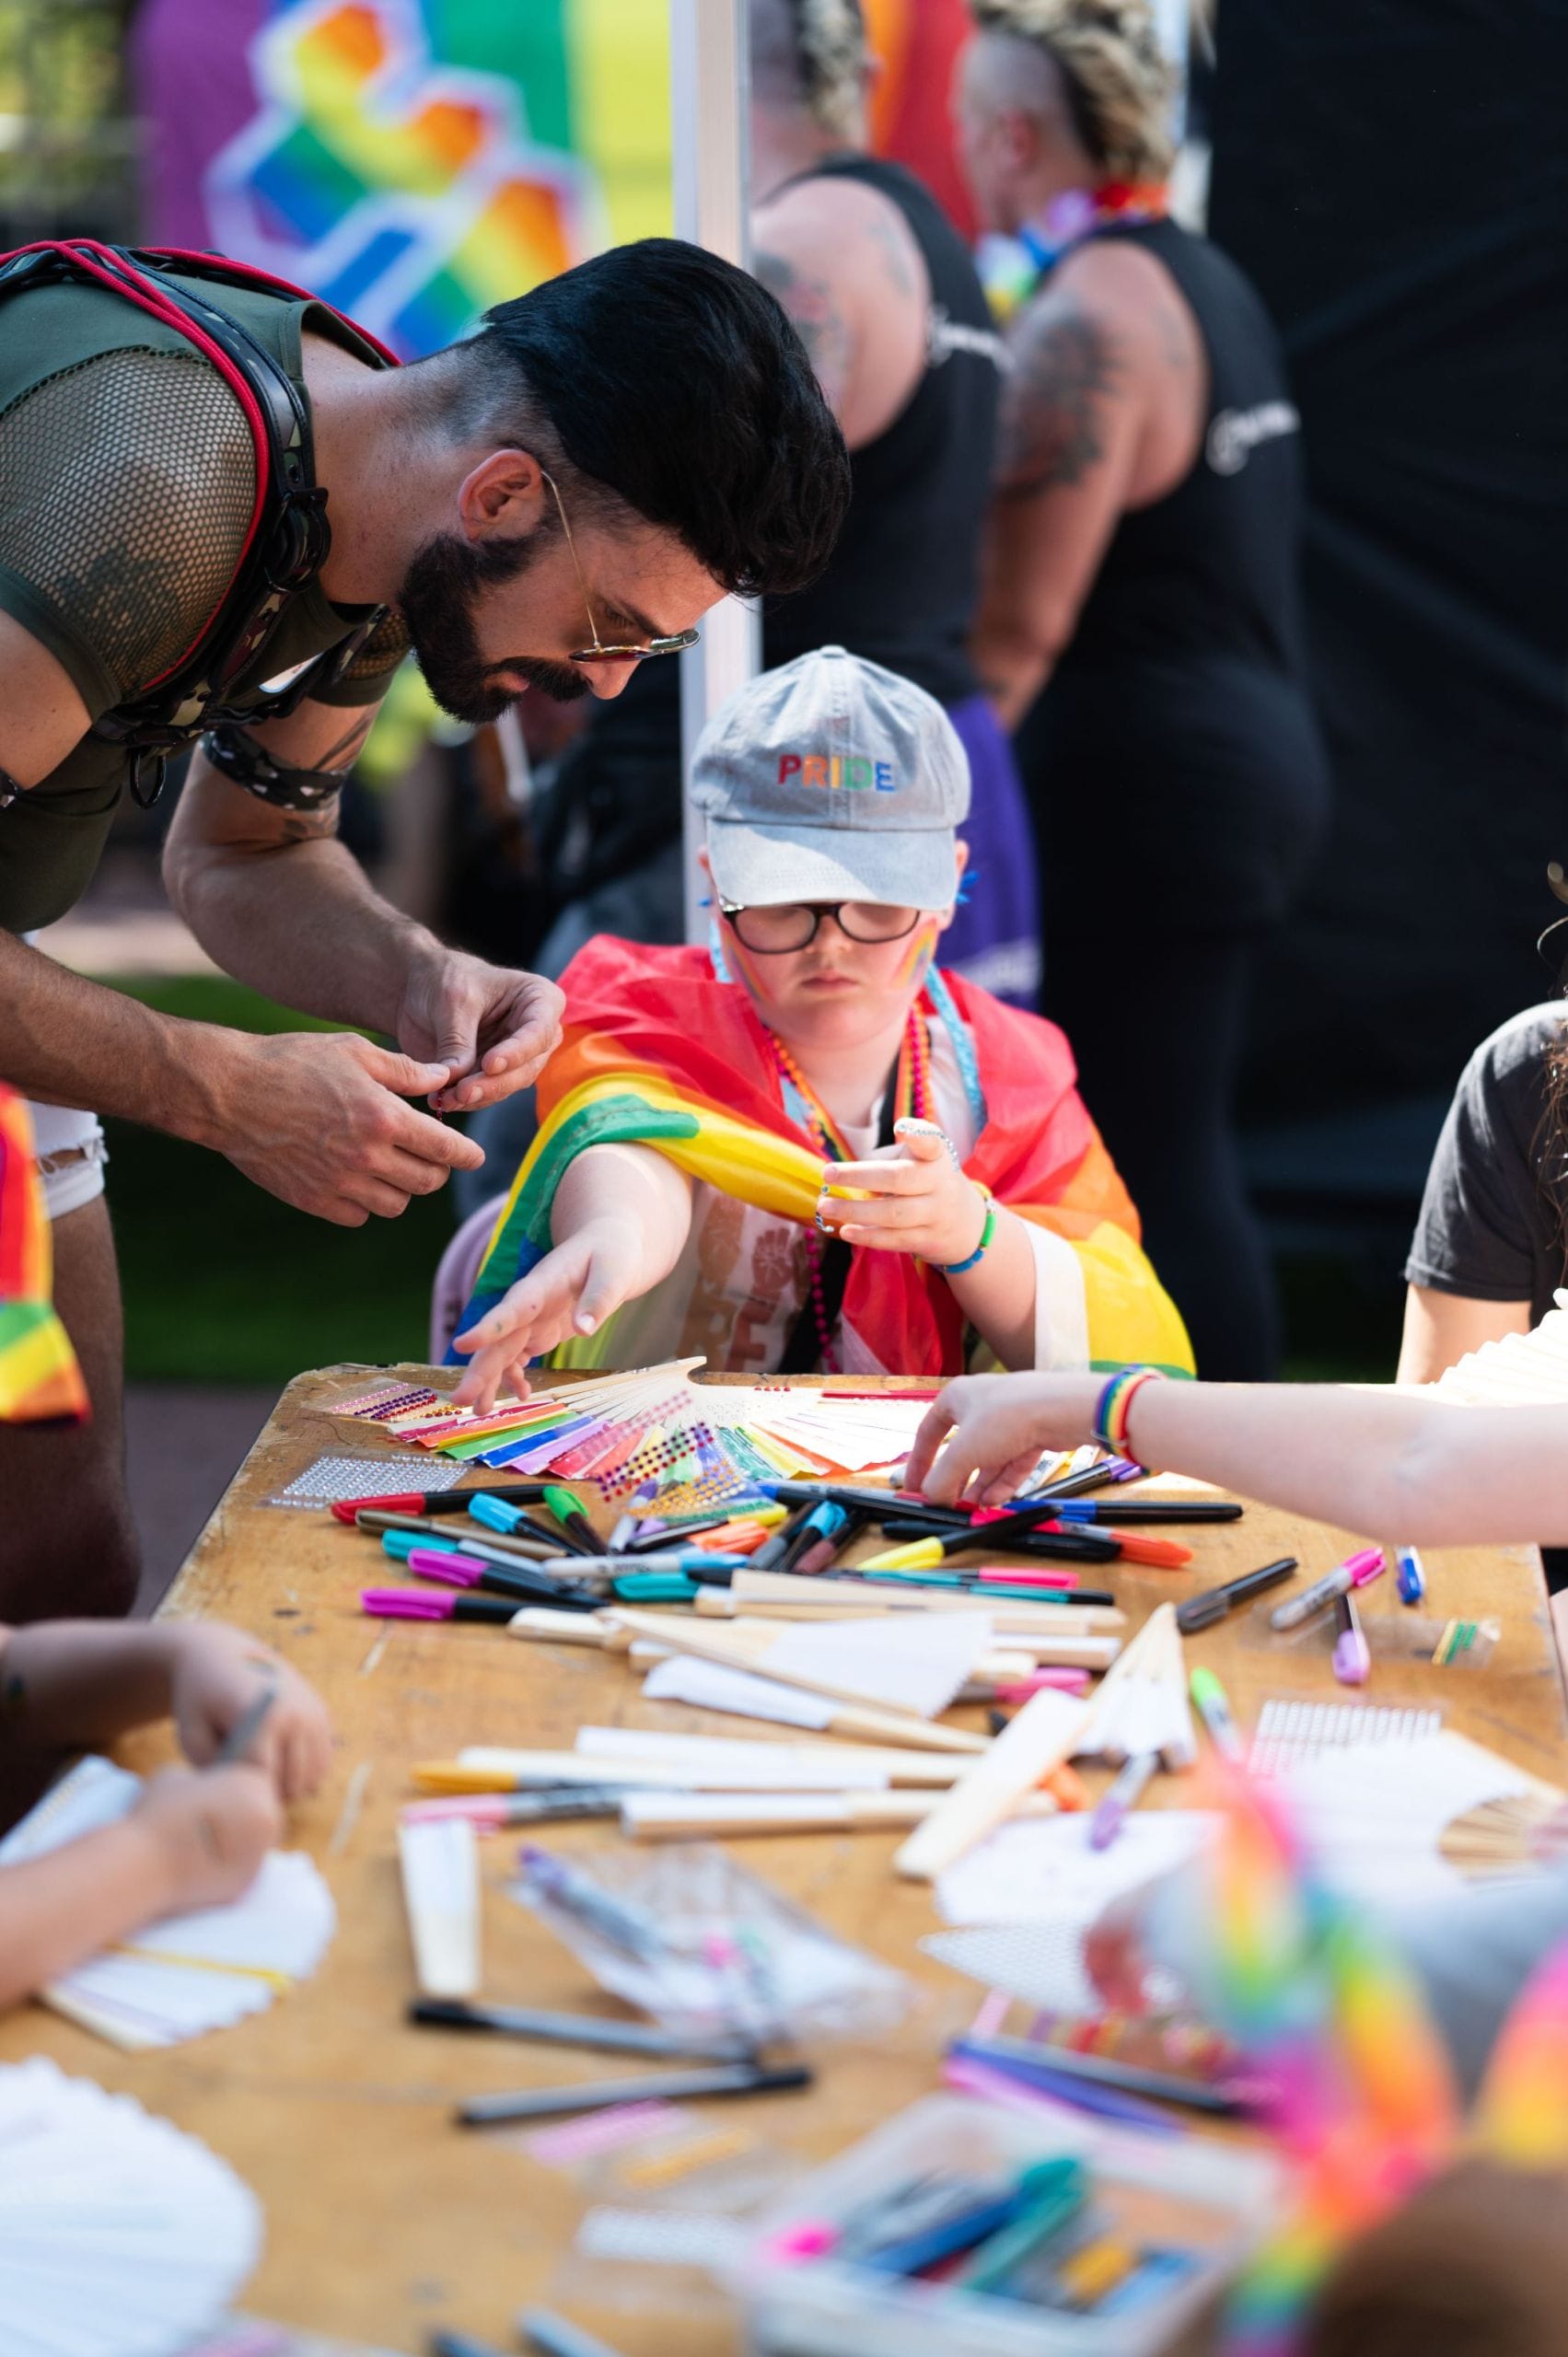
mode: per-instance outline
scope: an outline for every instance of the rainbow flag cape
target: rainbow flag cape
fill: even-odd
[[[13,1090],[0,1083],[0,1422],[86,1421],[89,1411],[87,1394],[72,1346],[52,1306],[52,1237],[36,1167],[31,1124],[25,1101]]]
[[[539,1082],[540,1132],[518,1173],[482,1262],[461,1331],[486,1313],[551,1248],[551,1209],[561,1177],[575,1156],[596,1144],[628,1141],[654,1147],[691,1175],[760,1209],[809,1225],[819,1198],[821,1160],[789,1116],[761,1023],[743,988],[717,979],[705,949],[642,946],[604,935],[588,944],[567,969],[565,1039]],[[1141,1249],[1138,1216],[1078,1095],[1069,1045],[1055,1026],[1009,1008],[955,976],[942,976],[943,994],[956,1011],[977,1067],[987,1118],[964,1168],[1009,1209],[1067,1239],[1084,1274],[1091,1363],[1108,1368],[1136,1361],[1191,1375],[1193,1362],[1183,1324]],[[843,1317],[886,1367],[908,1374],[952,1375],[963,1372],[963,1319],[943,1279],[905,1255],[855,1254],[843,1301]],[[613,1318],[587,1343],[564,1344],[553,1363],[613,1364]]]
[[[1237,2283],[1221,2338],[1225,2357],[1286,2357],[1297,2348],[1310,2301],[1346,2242],[1392,2210],[1454,2154],[1461,2118],[1452,2071],[1415,1980],[1354,1909],[1323,1886],[1275,1798],[1239,1771],[1212,1769],[1225,1825],[1213,1851],[1171,1900],[1190,1912],[1181,1948],[1192,1962],[1187,1977],[1199,2012],[1236,2042],[1268,2091],[1267,2116],[1291,2169],[1291,2190],[1283,2213]]]

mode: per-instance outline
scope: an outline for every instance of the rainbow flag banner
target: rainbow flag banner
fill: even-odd
[[[52,1237],[36,1167],[31,1124],[26,1104],[16,1092],[0,1083],[0,1422],[86,1421],[89,1411],[85,1386],[70,1341],[51,1304]]]

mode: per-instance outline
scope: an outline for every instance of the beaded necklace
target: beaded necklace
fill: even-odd
[[[895,1076],[895,1118],[933,1119],[928,1028],[916,1004],[911,1004]],[[807,1130],[824,1161],[843,1162],[856,1158],[838,1126],[788,1051],[766,1025],[761,1026],[781,1080],[788,1084],[800,1101]],[[809,1270],[808,1282],[820,1345],[822,1371],[834,1375],[842,1372],[834,1350],[823,1288],[820,1237],[813,1226],[805,1230]]]
[[[1138,225],[1164,218],[1167,212],[1167,192],[1162,184],[1107,181],[1093,189],[1070,190],[1058,196],[1032,220],[1022,225],[1009,240],[993,240],[993,258],[985,272],[987,296],[999,317],[1009,321],[1038,290],[1044,278],[1069,250],[1094,230],[1110,223]]]

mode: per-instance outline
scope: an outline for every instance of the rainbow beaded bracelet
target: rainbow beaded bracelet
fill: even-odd
[[[1100,1391],[1092,1423],[1092,1438],[1112,1455],[1126,1455],[1127,1427],[1132,1402],[1138,1389],[1148,1381],[1162,1378],[1162,1370],[1145,1364],[1123,1367],[1110,1376]]]
[[[940,1273],[949,1277],[969,1271],[980,1262],[992,1243],[996,1225],[996,1210],[988,1189],[981,1188],[985,1199],[985,1218],[981,1237],[974,1251],[963,1260],[949,1264],[934,1264]]]

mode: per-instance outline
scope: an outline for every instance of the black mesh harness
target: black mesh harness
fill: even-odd
[[[214,298],[175,283],[171,273],[205,282],[235,284],[316,304],[395,366],[397,357],[366,331],[289,282],[220,256],[169,250],[145,252],[79,238],[42,241],[0,255],[0,299],[42,284],[87,284],[110,290],[178,334],[213,366],[231,391],[247,422],[254,450],[255,496],[243,547],[220,602],[191,645],[155,680],[93,723],[92,734],[125,748],[132,795],[144,807],[157,800],[165,782],[168,755],[207,732],[219,767],[270,800],[319,802],[338,781],[271,764],[247,736],[250,725],[292,712],[304,698],[340,679],[383,617],[381,609],[258,703],[252,688],[242,709],[228,702],[236,682],[254,663],[288,603],[319,570],[331,546],[325,492],[314,482],[309,415],[296,386],[263,346]],[[0,771],[0,807],[12,798]]]

